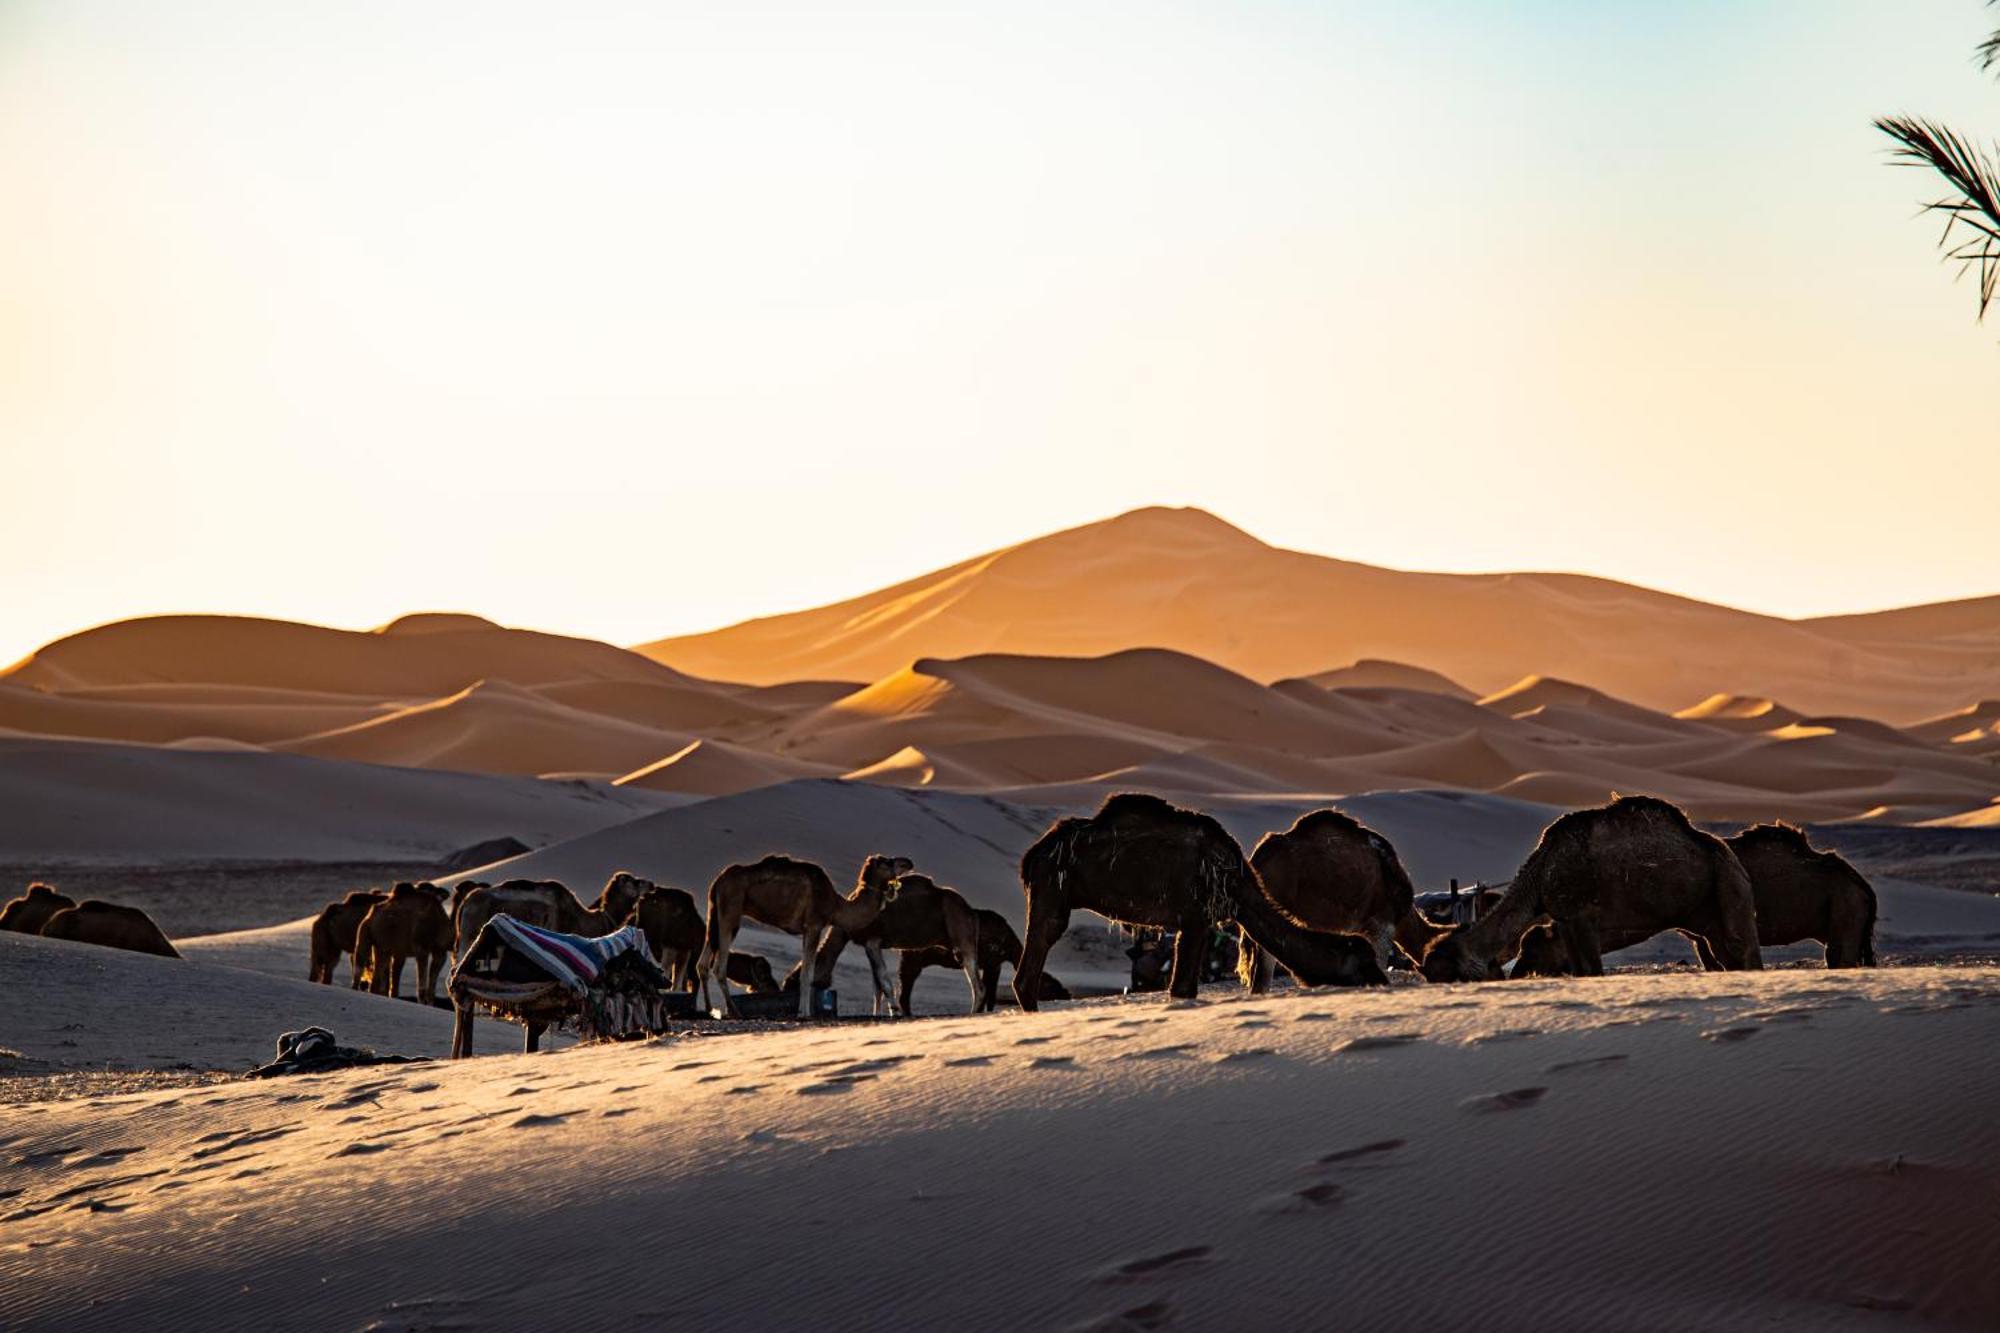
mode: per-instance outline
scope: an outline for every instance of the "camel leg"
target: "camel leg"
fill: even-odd
[[[878,940],[864,945],[863,949],[869,965],[874,991],[871,1008],[873,1015],[879,1017],[886,1006],[893,1016],[899,1014],[893,989],[889,984],[883,947]]]
[[[825,928],[817,923],[808,922],[803,925],[801,933],[801,952],[799,966],[800,979],[798,1017],[802,1019],[810,1017],[811,1011],[811,993],[814,979],[814,960]]]
[[[1275,977],[1275,960],[1252,939],[1248,933],[1239,927],[1239,944],[1241,971],[1249,977],[1249,988],[1254,995],[1268,992]]]
[[[1393,922],[1384,922],[1370,937],[1376,953],[1378,963],[1385,974],[1393,968],[1397,954],[1395,942],[1395,927]]]
[[[1721,971],[1725,969],[1709,940],[1704,934],[1685,930],[1681,932],[1692,946],[1700,963],[1705,971]]]
[[[903,952],[899,959],[899,1007],[904,1014],[910,1014],[914,987],[924,969],[924,965],[915,952]]]
[[[547,1025],[541,1022],[530,1021],[526,1024],[524,1040],[524,1053],[538,1053],[541,1037]]]
[[[451,1055],[452,1059],[466,1058],[473,1054],[472,1039],[473,1033],[474,1007],[469,1003],[457,1003],[456,1008]]]
[[[981,1000],[976,1012],[994,1012],[997,1008],[997,993],[1002,960],[995,956],[984,967],[982,978]]]
[[[1580,916],[1557,923],[1557,932],[1569,955],[1574,974],[1580,976],[1602,976],[1604,972],[1596,920]]]
[[[1016,965],[1013,986],[1018,1005],[1023,1011],[1032,1012],[1038,1010],[1040,982],[1047,954],[1062,934],[1067,924],[1067,909],[1054,903],[1048,895],[1030,894],[1021,956]]]
[[[1175,999],[1193,999],[1198,993],[1203,963],[1209,946],[1209,935],[1212,928],[1205,920],[1191,924],[1183,922],[1176,939],[1168,993]]]
[[[401,954],[391,954],[388,967],[389,981],[387,991],[388,997],[402,999],[400,988],[400,978],[405,959]]]
[[[710,1010],[712,1005],[709,987],[712,979],[719,988],[721,1000],[720,1008],[726,1017],[735,1017],[736,1013],[727,976],[727,961],[736,931],[726,920],[715,926],[712,952],[705,949],[698,966],[701,982],[702,1004],[705,1011]]]

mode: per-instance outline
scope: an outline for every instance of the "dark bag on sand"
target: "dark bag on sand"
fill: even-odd
[[[246,1072],[245,1078],[261,1078],[302,1073],[312,1073],[365,1065],[422,1062],[426,1057],[380,1054],[365,1048],[343,1047],[329,1030],[316,1026],[283,1034],[278,1038],[276,1060]]]

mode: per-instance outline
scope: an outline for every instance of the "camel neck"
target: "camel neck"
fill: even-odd
[[[1534,886],[1519,879],[1487,913],[1460,933],[1466,950],[1497,964],[1505,964],[1517,955],[1522,934],[1546,915],[1542,910],[1540,893]]]

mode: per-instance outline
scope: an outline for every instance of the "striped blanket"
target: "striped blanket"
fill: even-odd
[[[626,926],[606,936],[588,937],[566,934],[539,928],[503,914],[490,918],[482,932],[493,931],[507,944],[547,972],[551,978],[576,995],[585,995],[603,972],[606,965],[622,954],[636,951],[651,962],[645,934],[636,926]]]

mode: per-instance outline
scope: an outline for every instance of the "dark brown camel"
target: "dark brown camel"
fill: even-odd
[[[1109,796],[1094,816],[1059,819],[1024,855],[1020,868],[1028,905],[1022,952],[1012,985],[1022,1010],[1037,1009],[1046,955],[1067,929],[1071,912],[1079,907],[1123,923],[1178,930],[1170,993],[1179,999],[1195,996],[1211,933],[1218,922],[1232,920],[1306,984],[1383,984],[1387,981],[1366,942],[1355,937],[1309,931],[1272,901],[1234,839],[1212,817],[1175,807],[1152,795],[1129,793]]]
[[[559,882],[518,879],[468,892],[459,899],[454,919],[455,948],[462,956],[492,915],[504,913],[528,924],[569,934],[602,935],[614,927],[601,913],[584,906],[566,886]]]
[[[626,917],[624,924],[640,926],[656,961],[666,971],[674,989],[690,989],[695,979],[695,965],[706,937],[703,919],[690,894],[681,889],[655,886],[640,897]]]
[[[721,872],[710,886],[704,949],[698,966],[704,1007],[711,1005],[709,982],[715,978],[725,1013],[736,1013],[725,976],[730,947],[745,917],[801,938],[800,970],[810,967],[826,928],[837,925],[850,934],[868,927],[895,893],[894,881],[913,865],[907,858],[873,855],[864,863],[853,891],[843,898],[820,866],[773,854],[751,865],[732,865]],[[811,997],[800,987],[799,1017],[807,1017]]]
[[[24,894],[8,902],[0,911],[0,930],[39,935],[48,919],[58,911],[76,906],[75,901],[44,882],[34,882],[29,885]]]
[[[352,950],[359,926],[371,907],[389,896],[381,890],[351,890],[339,901],[328,904],[314,920],[310,934],[309,981],[332,985],[340,958]]]
[[[453,924],[445,909],[448,893],[434,884],[401,882],[385,898],[371,906],[356,929],[354,946],[353,987],[400,999],[400,973],[406,958],[416,963],[418,999],[425,1005],[434,1004],[437,978],[453,946]]]
[[[147,914],[139,909],[88,898],[75,906],[59,910],[50,916],[40,933],[45,938],[69,940],[172,958],[180,957],[169,941]]]
[[[1724,841],[1749,875],[1755,903],[1759,948],[1773,948],[1812,940],[1822,944],[1827,968],[1874,966],[1875,893],[1864,876],[1837,854],[1813,848],[1803,831],[1785,824],[1755,825]],[[1569,955],[1550,928],[1540,927],[1525,934],[1512,976],[1560,975],[1571,971]],[[1684,932],[1706,970],[1723,970],[1721,962],[1705,937]],[[1602,942],[1607,952],[1625,945],[1608,940]]]
[[[1476,922],[1442,936],[1424,956],[1423,972],[1430,981],[1497,980],[1530,927],[1550,921],[1581,975],[1603,975],[1602,953],[1634,944],[1668,929],[1704,936],[1730,970],[1761,968],[1754,903],[1748,875],[1722,840],[1696,829],[1678,807],[1651,797],[1621,797],[1605,807],[1568,812],[1545,830],[1498,904]]]
[[[815,958],[815,986],[830,986],[836,961],[850,939],[864,947],[874,986],[874,1012],[879,1015],[885,1004],[903,1014],[888,979],[883,950],[924,950],[943,946],[958,957],[968,983],[972,1012],[979,1012],[981,993],[978,969],[978,915],[963,896],[923,875],[906,872],[896,880],[894,897],[867,928],[852,933],[831,927]]]
[[[1415,890],[1391,843],[1342,812],[1324,808],[1302,815],[1288,831],[1266,834],[1252,853],[1251,862],[1271,899],[1289,915],[1314,930],[1359,935],[1373,943],[1378,963],[1385,971],[1394,965],[1399,947],[1414,966],[1442,929],[1415,910]],[[1267,990],[1275,968],[1272,960],[1245,937],[1239,968],[1258,993]]]
[[[975,909],[978,926],[977,946],[980,989],[974,1012],[989,1012],[995,1010],[1001,965],[1018,966],[1021,950],[1021,940],[1003,914],[986,909]],[[924,969],[939,966],[961,969],[964,965],[958,954],[945,945],[900,952],[899,1001],[901,1012],[910,1014],[913,989]],[[1044,1000],[1068,1000],[1072,996],[1055,976],[1043,972],[1039,997]]]

